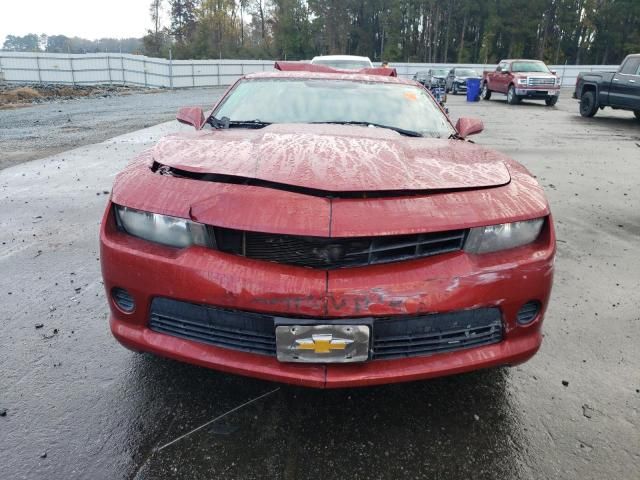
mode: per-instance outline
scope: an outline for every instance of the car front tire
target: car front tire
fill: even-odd
[[[480,95],[483,100],[490,100],[491,96],[491,90],[489,90],[489,89],[486,82],[485,81],[482,85],[481,91],[481,95]]]
[[[598,109],[596,102],[596,96],[594,91],[587,91],[581,96],[579,109],[580,113],[584,117],[593,117],[596,113]]]
[[[507,95],[507,103],[511,105],[517,105],[520,101],[520,99],[516,93],[515,88],[512,84],[509,88]]]
[[[558,100],[558,96],[550,96],[545,99],[545,104],[548,106],[554,106],[557,102]]]

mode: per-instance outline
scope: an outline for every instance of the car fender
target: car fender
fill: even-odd
[[[602,92],[600,91],[600,87],[598,83],[593,81],[583,81],[580,88],[578,99],[579,100],[581,99],[585,91],[585,87],[592,87],[595,89],[596,97],[596,104],[599,106],[607,102],[602,102],[601,96]]]

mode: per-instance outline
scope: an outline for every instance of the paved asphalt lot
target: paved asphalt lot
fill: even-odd
[[[462,97],[450,97],[451,116],[472,115],[483,118],[487,130],[476,141],[500,149],[527,165],[548,192],[559,237],[556,282],[545,326],[545,341],[537,357],[522,366],[410,384],[339,391],[307,390],[236,377],[124,350],[112,339],[107,327],[107,308],[99,272],[97,232],[99,222],[114,176],[133,154],[149,146],[163,133],[184,127],[172,122],[1,170],[0,174],[0,388],[0,434],[1,477],[9,479],[309,478],[550,479],[637,479],[640,468],[640,314],[637,307],[640,299],[640,192],[640,125],[629,112],[607,111],[590,120],[577,116],[577,105],[566,92],[555,109],[533,103],[510,107],[501,99],[467,105]],[[274,389],[278,390],[165,447],[180,436]],[[58,105],[56,109],[83,109],[85,99]]]
[[[149,89],[147,93],[137,93],[70,100],[63,100],[35,105],[27,108],[0,109],[0,169],[26,161],[51,155],[84,145],[97,143],[122,134],[174,119],[179,106],[199,105],[206,109],[211,108],[212,102],[226,89],[223,87],[202,89],[166,90]]]

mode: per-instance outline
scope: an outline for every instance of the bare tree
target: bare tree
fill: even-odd
[[[160,14],[162,7],[162,0],[152,0],[150,7],[150,13],[152,21],[154,25],[154,29],[153,33],[157,36],[160,30],[160,25],[161,21]]]

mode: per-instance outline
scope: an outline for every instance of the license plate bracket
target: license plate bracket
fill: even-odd
[[[345,363],[362,362],[368,360],[370,355],[370,342],[372,321],[368,319],[361,319],[322,324],[315,322],[283,320],[285,321],[276,321],[276,347],[277,359],[282,362],[313,363]]]

